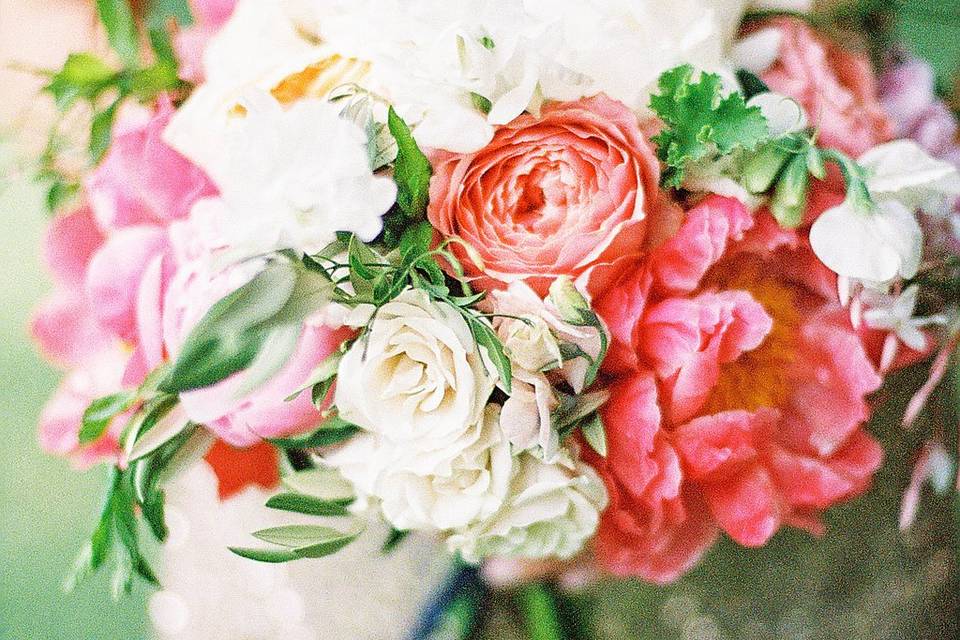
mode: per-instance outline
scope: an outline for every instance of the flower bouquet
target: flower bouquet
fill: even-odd
[[[249,563],[312,562],[361,544],[367,554],[390,553],[412,532],[439,540],[461,563],[502,568],[531,560],[592,576],[599,572],[663,584],[683,577],[723,535],[746,548],[763,546],[785,526],[822,534],[824,512],[867,491],[885,453],[865,427],[887,372],[933,359],[904,420],[912,423],[944,378],[960,336],[957,124],[947,108],[913,80],[925,67],[892,51],[881,51],[883,82],[867,56],[838,43],[820,20],[793,10],[746,11],[748,2],[327,0],[118,2],[97,2],[113,55],[73,54],[46,87],[63,111],[88,110],[90,164],[81,172],[65,171],[55,135],[41,161],[55,215],[43,249],[58,286],[37,312],[32,331],[47,355],[70,371],[41,417],[40,444],[84,467],[100,463],[111,469],[103,510],[68,582],[72,585],[113,558],[115,593],[129,591],[135,576],[158,585],[143,538],[167,539],[166,493],[208,480],[190,468],[205,457],[224,500],[252,483],[267,489],[276,522],[229,549]],[[945,492],[952,480],[951,434],[931,431],[904,498],[901,526],[909,527],[927,479]]]

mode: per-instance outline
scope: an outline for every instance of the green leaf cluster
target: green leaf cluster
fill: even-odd
[[[355,521],[346,532],[324,525],[289,525],[258,530],[251,535],[262,541],[275,545],[280,548],[254,548],[230,547],[232,552],[242,557],[262,562],[279,563],[305,558],[319,558],[335,553],[355,540],[363,531],[363,525]],[[348,507],[354,500],[350,486],[338,473],[331,469],[311,469],[294,473],[284,477],[283,482],[288,491],[272,496],[265,505],[269,508],[308,515],[324,517],[350,517]]]
[[[712,155],[723,156],[739,149],[753,150],[770,136],[767,123],[759,108],[747,106],[743,95],[737,91],[724,97],[721,77],[715,74],[703,73],[694,81],[694,68],[690,65],[682,65],[663,73],[659,79],[659,93],[651,97],[650,106],[666,126],[653,140],[657,145],[659,158],[667,165],[662,178],[664,186],[679,188],[682,184],[686,165]]]

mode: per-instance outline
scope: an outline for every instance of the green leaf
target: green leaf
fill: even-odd
[[[736,77],[742,89],[744,96],[748,100],[756,95],[769,92],[770,88],[763,80],[753,73],[743,69],[736,70]]]
[[[251,535],[263,541],[286,547],[297,549],[325,543],[330,541],[339,540],[348,535],[330,527],[319,525],[285,525],[256,531]]]
[[[658,147],[658,155],[667,165],[663,178],[664,185],[680,188],[686,165],[712,154],[726,155],[738,149],[752,150],[769,137],[768,125],[759,107],[748,107],[741,93],[736,92],[723,97],[721,77],[715,74],[702,73],[697,81],[693,82],[694,68],[690,65],[683,65],[670,70],[661,75],[659,81],[660,93],[651,97],[650,105],[666,125],[662,132],[653,138]]]
[[[584,423],[581,427],[581,431],[587,444],[602,457],[606,457],[607,453],[607,447],[605,431],[600,414],[594,414],[592,418]]]
[[[353,502],[354,492],[352,485],[340,473],[333,469],[315,468],[286,475],[281,479],[281,483],[291,491],[329,501],[339,501],[343,503]]]
[[[360,428],[343,420],[336,415],[332,415],[317,429],[311,433],[301,436],[268,440],[274,445],[283,449],[313,449],[341,443],[349,439],[359,432]]]
[[[485,347],[488,355],[500,378],[504,391],[509,395],[512,387],[512,370],[510,361],[498,336],[488,324],[469,312],[464,314],[475,340],[479,346]]]
[[[392,528],[387,538],[381,548],[381,553],[387,555],[393,552],[399,545],[411,532],[408,530],[400,530]]]
[[[139,37],[137,32],[136,23],[130,4],[128,0],[97,0],[96,4],[99,17],[106,29],[109,43],[126,66],[134,67],[139,64]]]
[[[397,143],[397,155],[394,167],[394,179],[398,187],[397,204],[404,215],[413,220],[420,220],[424,218],[429,200],[429,184],[432,173],[432,167],[414,139],[408,125],[396,113],[391,106],[388,112],[388,127]]]
[[[170,373],[160,386],[161,390],[174,394],[215,384],[251,365],[278,325],[270,323],[287,307],[297,285],[298,269],[289,259],[278,258],[271,261],[267,267],[249,282],[216,303],[190,332]]]
[[[111,582],[111,592],[113,600],[117,601],[121,600],[124,595],[128,595],[132,592],[133,576],[133,569],[130,557],[128,555],[120,554],[117,560],[117,564]]]
[[[110,146],[112,135],[112,130],[117,110],[123,98],[118,98],[107,107],[101,111],[97,112],[92,119],[88,149],[92,160],[95,164],[100,162]]]
[[[128,410],[136,400],[136,394],[126,391],[95,399],[84,412],[78,438],[81,445],[88,444],[97,440],[103,435],[111,421],[117,416]]]
[[[266,504],[267,508],[318,516],[346,516],[350,513],[346,506],[353,500],[325,500],[311,496],[295,493],[281,493],[271,497]]]
[[[165,62],[175,63],[176,57],[170,39],[170,27],[172,22],[182,28],[193,24],[193,19],[190,8],[189,0],[150,0],[146,16],[146,24],[151,45],[158,59]]]
[[[251,560],[268,563],[282,563],[300,559],[300,557],[293,551],[289,549],[260,549],[236,547],[227,547],[230,551],[237,555]]]
[[[473,105],[476,109],[484,114],[489,114],[492,108],[492,101],[479,93],[471,92],[471,100]]]
[[[107,63],[90,53],[72,53],[67,58],[62,68],[51,77],[50,82],[43,89],[53,95],[57,107],[61,110],[65,110],[78,99],[93,100],[116,82],[117,74]]]
[[[417,259],[430,251],[430,248],[433,241],[435,231],[432,225],[425,220],[407,228],[401,237],[399,247],[404,265],[410,265]]]
[[[129,91],[142,101],[150,100],[160,93],[173,90],[179,87],[181,82],[178,76],[175,64],[161,61],[149,67],[135,70],[130,73],[127,80]]]

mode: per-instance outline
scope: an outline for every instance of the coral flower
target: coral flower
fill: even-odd
[[[592,460],[606,480],[612,503],[603,518],[597,540],[598,559],[612,572],[662,582],[673,580],[693,566],[721,530],[744,546],[763,546],[783,524],[821,532],[820,512],[863,491],[883,458],[878,444],[861,428],[870,413],[865,397],[882,383],[853,328],[834,300],[831,279],[797,232],[780,229],[766,211],[755,218],[736,200],[713,195],[691,210],[676,236],[649,254],[596,304],[614,338],[605,369],[614,377],[613,401],[603,410],[608,440],[608,458]]]

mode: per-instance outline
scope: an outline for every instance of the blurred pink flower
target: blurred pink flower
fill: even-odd
[[[820,512],[866,489],[883,456],[878,444],[861,428],[871,411],[865,399],[882,382],[833,293],[834,289],[800,232],[781,230],[767,211],[758,212],[756,224],[741,202],[713,195],[691,210],[676,236],[655,250],[598,301],[596,308],[611,330],[612,347],[604,370],[615,378],[613,396],[624,399],[603,409],[608,445],[608,457],[591,459],[605,478],[612,503],[603,517],[596,546],[599,561],[611,571],[659,582],[674,580],[691,567],[722,530],[745,547],[764,545],[784,524],[821,532]]]
[[[238,0],[191,0],[195,24],[175,35],[174,44],[178,59],[180,77],[190,82],[199,83],[203,81],[205,75],[203,67],[203,54],[209,41],[229,19]]]

